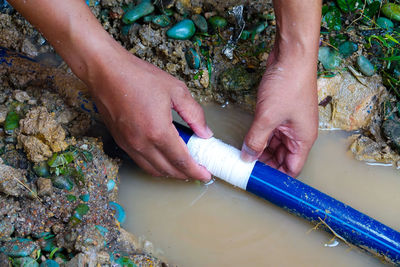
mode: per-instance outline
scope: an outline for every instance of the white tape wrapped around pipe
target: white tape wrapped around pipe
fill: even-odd
[[[245,162],[240,159],[240,151],[234,147],[224,143],[220,140],[213,137],[208,139],[202,139],[195,135],[192,135],[187,143],[188,150],[196,162],[207,168],[208,171],[215,176],[233,185],[241,188],[245,190],[251,173],[253,169],[255,162],[249,163]]]

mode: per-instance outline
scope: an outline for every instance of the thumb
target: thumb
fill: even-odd
[[[270,119],[270,117],[263,115],[256,116],[246,136],[242,147],[241,154],[241,159],[247,162],[251,162],[258,159],[261,155],[267,146],[268,142],[273,130],[278,126],[276,122]]]
[[[186,88],[185,88],[184,92],[179,94],[172,97],[173,108],[189,126],[193,130],[195,134],[202,138],[208,138],[212,137],[213,133],[207,125],[205,118],[204,112],[202,108],[192,97]]]

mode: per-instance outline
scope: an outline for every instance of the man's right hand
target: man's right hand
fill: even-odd
[[[198,136],[204,138],[210,138],[213,134],[206,124],[202,108],[192,97],[185,84],[162,70],[132,55],[124,49],[118,47],[107,54],[107,61],[97,60],[97,65],[87,82],[101,114],[118,145],[127,152],[138,165],[151,174],[157,176],[168,176],[183,179],[192,178],[207,181],[211,179],[210,173],[203,167],[198,165],[191,157],[184,142],[180,137],[172,122],[171,108],[176,110]]]

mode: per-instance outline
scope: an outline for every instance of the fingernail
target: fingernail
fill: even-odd
[[[203,174],[201,178],[198,179],[202,181],[204,182],[207,182],[211,180],[212,177],[210,173],[205,167],[201,166],[202,170],[202,174]]]
[[[252,162],[258,159],[258,153],[250,148],[244,143],[243,142],[241,153],[241,159],[246,162]]]
[[[206,129],[206,134],[208,135],[208,139],[209,138],[213,136],[213,133],[211,129],[207,126]]]

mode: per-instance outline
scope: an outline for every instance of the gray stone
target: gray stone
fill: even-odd
[[[50,195],[53,191],[52,183],[51,179],[45,178],[40,177],[37,181],[38,191],[38,195],[41,196]]]
[[[30,98],[28,94],[24,91],[20,90],[15,90],[13,93],[13,98],[19,102],[23,103],[24,102],[30,100]]]

